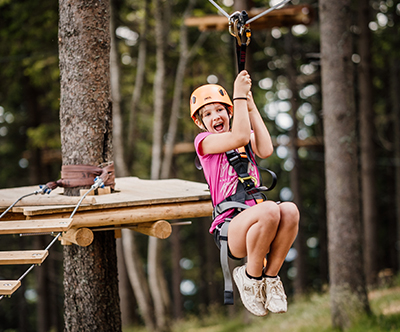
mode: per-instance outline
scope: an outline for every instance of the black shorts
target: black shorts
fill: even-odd
[[[218,248],[221,249],[221,244],[219,238],[220,238],[220,234],[221,228],[224,223],[224,222],[216,226],[213,232],[214,240]],[[229,244],[228,246],[228,256],[232,259],[237,260],[241,260],[241,258],[238,258],[232,255],[230,251]]]

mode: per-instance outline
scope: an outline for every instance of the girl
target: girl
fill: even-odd
[[[255,200],[247,200],[246,204],[250,207],[236,215],[232,209],[216,216],[211,225],[210,232],[217,236],[226,218],[232,218],[228,230],[228,248],[230,257],[238,259],[247,257],[247,264],[234,269],[233,276],[243,304],[252,313],[258,316],[265,316],[269,311],[277,313],[287,312],[286,296],[278,273],[291,246],[298,232],[299,212],[296,206],[291,201],[278,204],[272,201],[266,201],[256,204]],[[190,101],[191,115],[196,125],[204,131],[195,138],[195,147],[210,189],[212,199],[215,206],[229,196],[235,193],[238,180],[238,175],[229,163],[225,152],[237,149],[250,143],[253,151],[259,158],[267,158],[273,153],[273,147],[270,135],[254,102],[251,91],[251,80],[247,71],[241,71],[234,82],[233,98],[235,113],[231,129],[230,121],[233,116],[233,105],[225,89],[218,85],[210,84],[201,86],[192,93]],[[258,171],[250,162],[248,172],[255,183],[259,183]],[[264,257],[268,254],[267,265],[264,268]]]

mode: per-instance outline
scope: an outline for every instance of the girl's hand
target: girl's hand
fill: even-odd
[[[257,111],[257,106],[256,106],[253,98],[252,93],[250,90],[247,95],[247,104],[248,110],[249,112],[256,111]]]
[[[237,76],[234,83],[234,89],[233,98],[243,97],[247,97],[248,94],[251,88],[251,80],[250,76],[246,70],[242,70]]]

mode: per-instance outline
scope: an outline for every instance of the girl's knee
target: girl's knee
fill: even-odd
[[[279,206],[275,202],[271,201],[266,201],[262,203],[261,202],[260,207],[262,206],[262,208],[260,212],[260,219],[266,222],[271,223],[278,225],[280,221],[281,217],[281,214]]]
[[[297,226],[299,222],[300,216],[299,210],[295,204],[291,202],[284,202],[279,205],[281,217],[281,218],[283,222],[292,224],[293,226]]]

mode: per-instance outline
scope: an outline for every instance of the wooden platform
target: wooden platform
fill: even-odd
[[[39,233],[47,233],[67,231],[71,226],[73,220],[68,218],[63,219],[59,219],[29,220],[20,220],[6,221],[2,222],[0,218],[0,234],[16,234]]]
[[[117,234],[121,228],[128,228],[145,234],[163,239],[167,238],[171,233],[172,229],[168,220],[183,219],[210,216],[212,212],[212,205],[207,184],[175,179],[161,180],[144,180],[134,177],[116,178],[115,193],[86,197],[72,219],[70,217],[81,197],[68,197],[63,195],[63,188],[58,188],[48,195],[33,195],[20,200],[0,221],[0,235],[15,234],[61,233],[60,239],[62,244],[66,245],[74,243],[83,246],[90,245],[93,240],[94,232],[105,230],[115,230]],[[47,258],[48,250],[28,250],[26,251],[0,251],[0,265],[15,264],[40,264]],[[0,213],[4,211],[20,197],[38,190],[38,186],[31,186],[0,190]],[[20,280],[0,280],[0,295],[12,295],[21,285]]]
[[[0,251],[0,265],[5,265],[26,264],[41,264],[45,260],[48,255],[48,250],[28,250],[26,251]]]
[[[116,178],[115,192],[107,195],[91,196],[83,202],[75,215],[71,224],[58,227],[55,222],[63,223],[68,219],[81,197],[67,197],[63,195],[63,188],[58,188],[48,195],[37,195],[24,198],[13,207],[11,213],[7,213],[0,221],[0,234],[22,233],[21,229],[29,233],[54,231],[55,232],[64,231],[70,228],[93,228],[114,226],[131,228],[135,225],[142,223],[150,223],[160,220],[183,219],[210,216],[212,212],[212,205],[207,184],[176,179],[158,180],[143,180],[136,177]],[[0,212],[4,210],[22,195],[38,190],[37,186],[24,187],[0,190]]]
[[[11,295],[20,287],[21,283],[20,281],[16,280],[0,280],[0,295]]]

